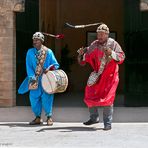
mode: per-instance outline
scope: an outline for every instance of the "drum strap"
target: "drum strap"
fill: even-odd
[[[88,86],[92,86],[92,85],[96,84],[97,80],[98,82],[99,77],[102,73],[104,69],[106,62],[106,56],[105,53],[101,61],[100,67],[98,72],[93,71],[90,75],[88,79],[87,84]]]
[[[107,60],[107,58],[105,54],[104,54],[101,60],[101,62],[99,70],[97,72],[95,71],[92,72],[89,77],[87,83],[88,86],[92,86],[92,85],[96,84],[100,76],[104,70]],[[107,47],[108,41],[102,46],[104,47],[98,47],[103,49],[105,47]],[[88,50],[92,51],[95,47],[96,45],[89,46],[92,47]],[[96,42],[97,45],[98,46],[98,45]]]
[[[47,47],[42,45],[41,49],[39,50],[36,56],[37,60],[37,66],[35,72],[35,80],[29,82],[29,90],[36,89],[38,88],[38,77],[42,74],[43,70],[43,65],[45,61],[47,52],[48,47],[47,49]]]
[[[37,65],[35,73],[36,77],[39,77],[41,74],[43,70],[43,65],[45,61],[47,52],[47,47],[42,45],[41,50],[39,50],[36,58],[37,58]]]

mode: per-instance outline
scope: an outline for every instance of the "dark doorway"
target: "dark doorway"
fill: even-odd
[[[148,106],[148,73],[147,69],[148,65],[148,49],[147,51],[148,45],[148,37],[147,39],[148,33],[148,11],[140,11],[140,1],[131,1],[125,0],[126,4],[125,11],[125,45],[126,51],[125,80],[125,106],[132,106],[141,107]]]
[[[23,80],[25,79],[26,75],[26,66],[25,62],[26,54],[27,50],[32,47],[32,37],[33,33],[39,30],[39,0],[25,0],[25,12],[16,14],[16,89],[17,91],[19,87]],[[18,106],[22,106],[20,105],[26,106],[30,105],[29,99],[27,93],[23,95],[19,95],[16,90],[16,105]]]

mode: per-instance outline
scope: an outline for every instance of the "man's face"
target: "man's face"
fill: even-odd
[[[42,44],[42,41],[39,39],[33,39],[33,45],[35,48],[40,49]]]
[[[100,44],[102,44],[106,42],[108,38],[108,33],[102,32],[101,31],[97,33],[97,38]]]

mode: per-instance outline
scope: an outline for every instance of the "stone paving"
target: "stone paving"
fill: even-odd
[[[30,107],[13,107],[11,108],[0,108],[0,147],[4,147],[13,148],[15,147],[20,148],[47,148],[45,147],[52,148],[100,148],[148,148],[148,108],[135,108],[117,107],[115,108],[113,124],[112,125],[112,130],[108,131],[103,131],[103,125],[102,121],[99,123],[94,125],[88,126],[83,125],[82,122],[88,118],[87,108],[54,108],[54,115],[53,117],[55,122],[53,126],[47,126],[45,120],[46,119],[43,114],[44,124],[39,126],[31,126],[27,124],[33,117]]]

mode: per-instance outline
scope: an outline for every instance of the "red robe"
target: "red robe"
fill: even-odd
[[[115,97],[117,87],[119,82],[119,78],[118,73],[119,68],[118,64],[122,63],[124,59],[124,54],[121,50],[121,48],[120,47],[120,52],[117,53],[119,57],[120,61],[117,62],[116,60],[112,59],[108,59],[105,66],[103,71],[98,80],[94,85],[90,86],[87,85],[85,89],[85,94],[84,101],[88,107],[101,106],[109,106],[113,104]],[[105,53],[101,50],[97,48],[96,48],[90,52],[85,54],[85,60],[81,61],[81,64],[89,63],[93,69],[94,71],[98,71],[100,67],[101,61],[101,59]]]

